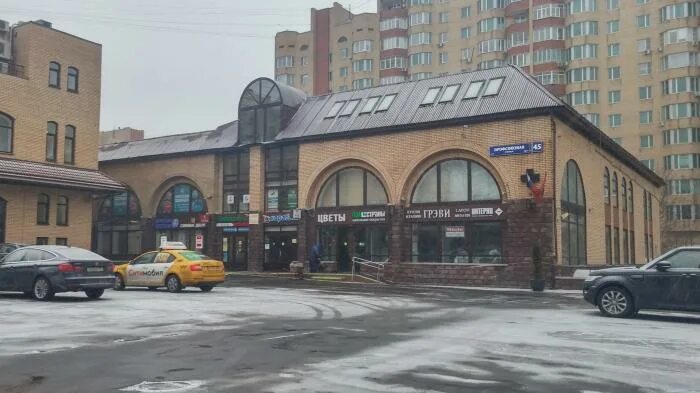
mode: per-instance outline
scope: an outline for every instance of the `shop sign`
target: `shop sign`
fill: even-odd
[[[346,221],[346,214],[344,213],[333,213],[329,214],[317,214],[317,222],[320,223],[345,223]]]
[[[167,242],[167,236],[160,236],[160,248],[163,248]]]
[[[248,204],[249,202],[250,197],[249,194],[244,194],[242,197],[242,201],[244,204]]]
[[[356,223],[367,222],[385,222],[387,214],[385,210],[381,210],[377,211],[360,211],[352,212],[351,216],[352,222]]]
[[[531,143],[526,143],[509,145],[495,146],[490,147],[489,150],[490,156],[494,157],[512,155],[519,155],[536,153],[540,153],[544,151],[544,146],[543,142],[533,142]]]
[[[154,222],[154,225],[155,229],[177,229],[180,225],[179,219],[175,218],[156,218]]]
[[[200,250],[203,248],[204,244],[204,236],[202,235],[196,235],[195,238],[195,248],[199,250]]]
[[[191,190],[189,186],[183,185],[179,185],[174,188],[174,213],[190,213],[190,196]]]
[[[448,238],[464,238],[465,236],[465,230],[464,226],[445,226],[445,237]]]
[[[249,232],[249,228],[247,227],[225,227],[221,230],[225,233],[247,233]]]
[[[289,223],[298,220],[293,217],[291,213],[286,213],[288,214],[270,215],[263,215],[263,219],[265,224],[285,223]]]
[[[482,206],[480,207],[444,207],[413,209],[410,208],[406,210],[404,216],[407,221],[418,220],[423,221],[443,221],[469,219],[486,218],[499,218],[504,212],[500,206]]]
[[[271,210],[275,210],[278,209],[279,195],[279,190],[277,189],[271,189],[267,191],[267,208]]]
[[[288,190],[287,196],[287,200],[288,208],[293,209],[297,208],[297,190],[294,188],[292,188]]]
[[[233,205],[235,202],[235,195],[233,194],[228,194],[227,197],[227,204],[229,205]]]
[[[217,216],[215,220],[216,222],[216,227],[225,227],[244,226],[248,226],[248,217],[245,215],[235,215],[231,216]]]
[[[252,213],[248,215],[249,219],[249,224],[252,225],[258,225],[259,223],[259,215],[256,213]]]
[[[297,220],[301,219],[302,214],[302,210],[300,209],[294,209],[292,212],[292,218],[296,220]]]

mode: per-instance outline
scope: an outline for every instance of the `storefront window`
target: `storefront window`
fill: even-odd
[[[266,180],[266,211],[275,212],[296,209],[298,206],[297,187],[298,179],[298,145],[288,145],[286,146],[276,147],[267,149],[265,154],[266,158],[265,172]]]
[[[461,159],[444,161],[434,166],[424,173],[414,190],[412,203],[431,203],[500,200],[500,192],[494,177],[482,166],[474,161]]]
[[[139,201],[135,194],[128,192],[114,195],[103,200],[98,212],[97,234],[96,239],[96,252],[108,258],[123,259],[128,259],[141,253],[143,229],[141,222],[141,211]]]
[[[247,212],[249,208],[249,151],[244,151],[239,153],[223,156],[223,175],[223,200],[224,212]]]
[[[206,217],[207,209],[206,201],[200,190],[193,186],[185,183],[180,183],[167,190],[163,195],[159,203],[154,224],[156,231],[156,244],[160,244],[164,241],[176,241],[183,242],[189,249],[205,249],[204,244],[206,223],[202,221],[202,217]],[[197,237],[201,237],[202,241],[197,243]],[[198,248],[197,245],[203,246]]]
[[[586,207],[584,190],[581,175],[578,166],[573,160],[569,160],[567,163],[562,184],[561,198],[562,220],[562,255],[564,263],[570,265],[579,265],[586,264],[587,247],[586,246]],[[613,182],[614,191],[617,191],[617,182]],[[616,180],[616,174],[613,179]]]
[[[386,193],[382,184],[376,176],[367,170],[360,168],[348,168],[338,171],[329,178],[321,189],[316,207],[334,207],[357,206],[375,206],[387,204],[387,198]]]
[[[199,214],[207,212],[206,202],[201,193],[197,188],[185,183],[181,183],[176,185],[165,192],[158,206],[157,215],[162,216],[167,216],[183,214]]]
[[[502,263],[502,226],[500,222],[477,222],[473,223],[456,222],[436,225],[432,224],[413,224],[412,229],[412,262],[467,263],[492,264]]]

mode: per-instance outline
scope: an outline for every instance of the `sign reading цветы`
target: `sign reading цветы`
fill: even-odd
[[[543,142],[534,142],[530,143],[526,143],[509,145],[499,146],[493,146],[489,148],[489,153],[491,157],[503,156],[510,155],[519,155],[536,153],[540,153],[544,151],[544,146]]]

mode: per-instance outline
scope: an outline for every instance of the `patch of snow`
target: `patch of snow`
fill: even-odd
[[[146,393],[168,393],[185,392],[200,391],[200,388],[206,384],[205,381],[195,380],[190,381],[170,381],[148,382],[142,382],[138,384],[120,389],[122,391]]]

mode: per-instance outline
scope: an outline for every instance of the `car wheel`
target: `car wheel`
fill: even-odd
[[[633,303],[633,299],[629,292],[623,288],[618,286],[610,286],[603,289],[599,295],[597,303],[600,311],[607,317],[627,318],[636,315],[636,309]]]
[[[210,292],[213,288],[213,286],[201,286],[199,287],[202,292]]]
[[[85,290],[85,294],[86,294],[88,298],[93,299],[98,299],[103,295],[104,291],[104,289],[89,289]]]
[[[176,293],[181,291],[182,287],[181,283],[179,279],[176,275],[172,274],[167,277],[166,278],[165,282],[167,290],[172,293]]]
[[[43,277],[38,277],[35,281],[32,290],[32,295],[36,300],[43,301],[47,301],[53,298],[55,293],[50,282],[47,278]]]
[[[159,288],[155,286],[150,286],[149,285],[148,290],[153,291],[157,290]]]
[[[114,290],[123,290],[125,287],[125,283],[123,278],[121,274],[117,273],[115,276]]]

